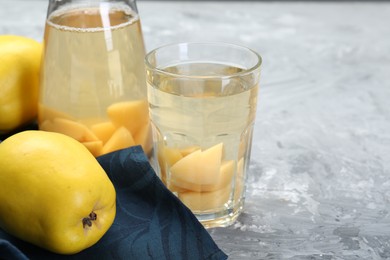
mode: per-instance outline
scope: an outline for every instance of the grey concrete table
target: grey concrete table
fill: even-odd
[[[227,228],[218,228],[209,230],[218,245],[233,259],[390,259],[390,2],[318,2],[314,3],[300,2],[166,2],[138,1],[147,49],[177,41],[223,41],[245,45],[258,51],[264,59],[255,131],[246,207],[245,211],[235,224]],[[0,0],[0,33],[21,34],[41,40],[48,1],[36,0]]]

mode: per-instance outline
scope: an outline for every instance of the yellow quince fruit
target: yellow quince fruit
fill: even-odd
[[[116,212],[116,193],[112,183],[103,169],[94,157],[83,145],[72,138],[62,134],[42,131],[30,130],[13,135],[0,143],[0,228],[21,239],[56,253],[65,254],[74,254],[93,245],[108,231],[114,220]]]
[[[9,132],[33,120],[37,115],[39,92],[39,79],[41,59],[42,49],[42,44],[32,39],[23,36],[7,35],[0,35],[0,132]]]

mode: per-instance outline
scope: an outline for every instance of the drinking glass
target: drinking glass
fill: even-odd
[[[260,75],[261,57],[254,51],[244,47],[225,43],[178,43],[157,48],[146,55],[146,62],[148,97],[154,143],[153,156],[154,166],[165,184],[197,217],[207,227],[226,226],[232,224],[243,210],[247,175],[256,110]]]
[[[38,121],[40,130],[59,132],[70,136],[84,144],[93,154],[97,156],[134,145],[142,145],[146,153],[150,153],[152,147],[146,93],[145,68],[144,63],[145,50],[140,21],[135,1],[127,0],[50,0],[49,3],[44,38],[44,50],[41,79]]]

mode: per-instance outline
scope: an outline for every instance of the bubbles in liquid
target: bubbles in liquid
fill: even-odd
[[[124,5],[112,4],[105,3],[104,5],[97,6],[83,5],[71,6],[63,8],[52,13],[47,20],[48,24],[56,29],[68,31],[85,33],[86,32],[98,32],[106,30],[114,30],[122,28],[139,20],[138,14],[129,7]]]

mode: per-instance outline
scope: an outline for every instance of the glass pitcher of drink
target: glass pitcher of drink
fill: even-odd
[[[94,156],[97,156],[134,145],[141,145],[147,154],[151,152],[152,146],[148,114],[147,92],[146,87],[144,61],[145,50],[140,21],[135,0],[50,0],[45,28],[44,41],[44,50],[41,79],[40,98],[38,120],[40,130],[58,132],[68,135],[84,144]]]

